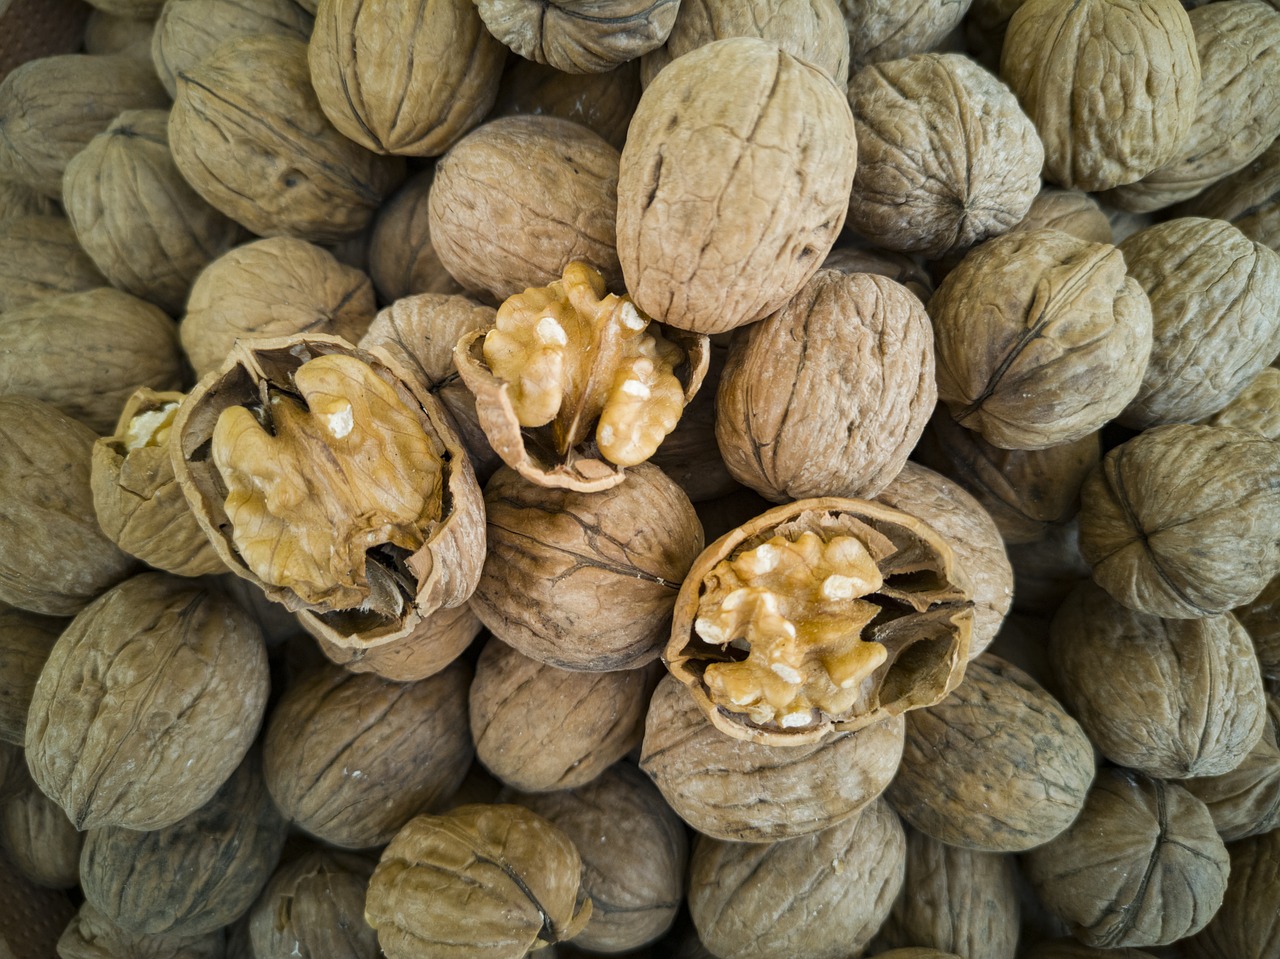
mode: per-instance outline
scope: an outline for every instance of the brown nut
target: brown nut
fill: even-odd
[[[1268,365],[1233,400],[1206,421],[1209,425],[1248,430],[1259,433],[1272,441],[1280,440],[1280,369]]]
[[[0,313],[19,309],[41,300],[67,293],[79,292],[107,285],[105,279],[81,246],[69,221],[64,216],[46,215],[15,215],[6,219],[0,216]]]
[[[1236,173],[1227,176],[1192,200],[1178,206],[1174,212],[1180,216],[1222,219],[1232,224],[1249,238],[1280,252],[1280,142],[1271,146],[1255,160]]]
[[[1245,837],[1265,833],[1280,827],[1280,698],[1269,695],[1263,735],[1253,749],[1236,768],[1219,775],[1185,780],[1180,784],[1206,804],[1218,832],[1225,842],[1234,842]]]
[[[1044,539],[1032,543],[1009,546],[1008,555],[1015,575],[1014,609],[1030,615],[1041,616],[1048,610],[1054,610],[1077,583],[1090,577],[1091,568],[1080,553],[1078,538],[1078,522],[1074,521],[1052,529]]]
[[[19,873],[32,882],[45,888],[73,889],[79,881],[79,860],[84,835],[77,830],[57,803],[45,796],[30,778],[24,768],[17,777],[24,782],[18,794],[0,804],[0,845]]]
[[[431,240],[429,221],[429,194],[434,178],[434,167],[415,174],[379,210],[369,237],[369,273],[382,300],[394,306],[396,301],[417,294],[459,294],[464,288],[445,270]]]
[[[627,128],[641,94],[639,60],[631,61],[602,73],[584,74],[567,73],[524,58],[512,58],[508,62],[499,90],[498,98],[492,115],[545,114],[580,123],[597,133],[616,149],[621,150],[626,138]]]
[[[851,244],[834,246],[823,262],[822,268],[838,270],[843,273],[867,273],[886,277],[900,284],[912,293],[924,304],[934,292],[934,282],[929,272],[920,261],[910,256],[872,247]]]
[[[1055,229],[1094,243],[1114,243],[1110,222],[1096,200],[1088,194],[1077,190],[1068,190],[1045,186],[1038,193],[1026,215],[1012,230]]]
[[[467,605],[439,609],[424,618],[405,637],[374,647],[355,647],[341,645],[330,640],[326,629],[312,619],[304,619],[301,624],[315,639],[326,658],[354,673],[371,673],[396,682],[411,682],[427,678],[441,672],[464,652],[482,629],[482,624]]]
[[[151,936],[129,933],[112,923],[86,901],[67,925],[57,943],[57,955],[62,959],[116,959],[125,955],[132,959],[224,959],[226,947],[224,930],[190,936]]]
[[[536,0],[477,0],[476,6],[489,31],[521,57],[573,74],[601,73],[637,58],[663,44],[667,39],[680,7],[680,0],[557,0],[549,4]]]
[[[1280,602],[1280,575],[1271,580],[1253,600],[1235,609],[1233,613],[1250,634],[1264,676],[1273,680],[1280,679],[1280,617],[1277,613]]]
[[[38,615],[0,603],[0,741],[21,746],[24,740],[27,717],[34,688],[54,643],[68,623],[66,619]]]
[[[299,956],[330,959],[375,959],[379,954],[375,930],[364,922],[363,915],[368,882],[376,864],[364,857],[321,849],[314,849],[281,866],[272,877],[248,915],[248,933],[252,944],[249,959],[287,959]]]
[[[1204,930],[1189,944],[1188,954],[1201,959],[1265,959],[1274,953],[1274,945],[1280,930],[1280,913],[1273,907],[1280,892],[1280,831],[1272,831],[1230,845],[1230,880],[1221,906]]]
[[[855,75],[868,65],[894,60],[937,48],[961,21],[969,6],[968,0],[915,0],[909,4],[897,0],[839,0],[850,40],[851,72]]]
[[[926,523],[900,510],[861,500],[828,498],[800,501],[773,509],[720,538],[697,558],[679,593],[664,659],[672,673],[692,690],[695,700],[717,729],[734,738],[777,747],[815,743],[836,731],[855,730],[943,699],[963,678],[975,614],[969,575],[959,568],[949,543]]]

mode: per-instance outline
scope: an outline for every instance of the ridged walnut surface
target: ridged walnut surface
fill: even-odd
[[[641,56],[666,41],[681,5],[679,0],[515,0],[477,0],[476,6],[488,30],[521,57],[570,73],[600,73]]]

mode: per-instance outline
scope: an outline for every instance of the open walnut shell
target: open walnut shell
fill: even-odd
[[[405,639],[435,610],[462,605],[475,588],[484,559],[484,515],[481,494],[468,458],[440,403],[380,349],[360,350],[338,337],[316,335],[236,343],[221,371],[204,378],[179,409],[172,426],[171,449],[177,479],[217,553],[235,574],[261,587],[269,598],[298,613],[306,630],[332,645],[365,649]]]
[[[477,417],[496,454],[522,477],[538,485],[587,492],[599,492],[622,483],[626,468],[649,458],[700,388],[711,358],[708,337],[654,324],[628,297],[607,293],[601,273],[577,260],[565,268],[563,279],[508,298],[498,310],[495,327],[464,334],[455,348],[455,362],[465,384],[475,395]]]
[[[801,745],[821,740],[833,730],[855,730],[943,699],[963,678],[973,628],[974,604],[970,578],[959,571],[949,543],[926,523],[897,509],[861,500],[825,498],[797,501],[769,511],[718,539],[695,561],[677,597],[670,641],[663,657],[672,673],[690,688],[700,708],[717,728],[733,738],[769,745]]]

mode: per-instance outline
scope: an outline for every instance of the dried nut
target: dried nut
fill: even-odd
[[[36,613],[58,616],[73,616],[104,591],[130,574],[136,565],[136,560],[121,551],[103,534],[95,516],[90,485],[90,455],[95,436],[92,430],[45,403],[17,396],[0,396],[0,448],[6,450],[0,464],[0,602]]]
[[[786,842],[766,844],[746,844],[699,837],[693,849],[690,876],[689,908],[700,938],[721,959],[766,959],[783,956],[804,956],[810,959],[836,959],[859,954],[885,919],[903,882],[906,858],[904,832],[895,815],[882,800],[871,804],[858,816],[814,834]]]
[[[1007,553],[1015,575],[1014,609],[1033,615],[1042,615],[1047,610],[1054,610],[1077,583],[1090,577],[1091,568],[1080,553],[1078,538],[1078,524],[1074,519],[1071,523],[1055,528],[1043,539],[1033,543],[1010,546]]]
[[[847,92],[854,116],[859,155],[846,225],[886,249],[918,253],[931,260],[959,253],[992,236],[1006,232],[1024,218],[1040,187],[1040,171],[1045,154],[1035,129],[1011,91],[994,76],[962,54],[921,53],[900,60],[891,58],[855,73]],[[935,0],[926,6],[959,7]],[[913,21],[922,15],[918,9],[910,14]]]
[[[484,549],[482,500],[469,463],[440,403],[385,353],[358,350],[335,336],[310,336],[237,343],[219,375],[206,377],[182,405],[172,426],[171,451],[179,484],[220,557],[234,573],[260,586],[270,598],[301,614],[308,629],[337,644],[362,649],[404,639],[431,613],[465,603],[479,575]]]
[[[0,805],[0,844],[20,874],[32,882],[45,888],[72,889],[79,883],[79,862],[83,836],[69,820],[61,808],[40,791],[24,769],[19,777],[24,783],[19,794]]]
[[[934,283],[929,273],[919,261],[907,255],[869,247],[851,246],[835,246],[822,263],[822,269],[834,269],[846,274],[867,273],[886,277],[904,286],[924,304],[934,292]]]
[[[353,850],[383,845],[416,814],[439,805],[459,786],[472,760],[473,750],[465,723],[467,690],[471,677],[468,665],[458,662],[433,677],[410,684],[392,683],[373,675],[357,675],[327,664],[304,677],[280,699],[266,725],[263,762],[267,785],[278,806],[295,825],[330,844]]]
[[[683,489],[695,505],[744,489],[731,475],[716,442],[716,396],[729,350],[711,347],[706,375],[698,392],[685,408],[674,430],[664,440],[650,461],[659,467]],[[761,499],[762,510],[769,505]]]
[[[850,40],[851,73],[856,74],[869,64],[894,60],[934,49],[959,25],[969,6],[968,0],[922,0],[912,3],[903,3],[898,0],[839,0]]]
[[[1237,767],[1260,740],[1266,723],[1266,704],[1261,677],[1248,635],[1230,613],[1190,620],[1169,620],[1129,610],[1093,583],[1083,583],[1064,601],[1053,621],[1050,653],[1064,700],[1102,754],[1112,762],[1165,780],[1223,774]]]
[[[872,959],[963,959],[955,954],[941,952],[937,950],[925,947],[908,947],[884,952],[877,952]]]
[[[775,502],[826,495],[875,497],[902,468],[925,426],[936,402],[932,328],[921,302],[904,287],[885,277],[824,269],[815,274],[786,306],[734,339],[717,394],[716,437],[726,464],[735,479]]]
[[[1151,226],[1155,221],[1154,215],[1131,213],[1107,206],[1101,206],[1111,225],[1113,238],[1111,242],[1118,245],[1135,233]]]
[[[88,831],[80,861],[80,880],[85,897],[107,920],[132,934],[193,936],[218,930],[247,911],[275,868],[285,842],[288,825],[271,801],[261,774],[259,752],[253,749],[218,792],[200,808],[168,828],[142,832],[110,825]]]
[[[1016,611],[1009,615],[988,652],[1023,671],[1057,700],[1061,702],[1061,694],[1049,663],[1048,647],[1049,637],[1049,621],[1036,614],[1043,611],[1029,613]]]
[[[457,942],[467,943],[467,954],[475,959],[520,959],[530,950],[572,938],[583,929],[591,914],[591,900],[583,899],[580,884],[582,865],[574,846],[561,830],[522,807],[510,805],[465,805],[442,816],[420,816],[410,821],[384,851],[369,886],[365,919],[378,930],[378,943],[389,959],[445,959],[459,955]]]
[[[1232,842],[1248,836],[1262,834],[1280,827],[1280,698],[1269,696],[1267,702],[1267,716],[1262,737],[1254,748],[1235,769],[1219,775],[1185,780],[1180,784],[1207,805],[1219,834],[1225,842]]]
[[[855,732],[839,733],[809,745],[775,747],[728,738],[709,722],[686,687],[672,676],[660,682],[649,707],[640,764],[678,815],[699,832],[731,842],[775,842],[823,830],[857,814],[885,789],[898,767],[903,745],[903,719],[894,717]]]
[[[723,332],[759,320],[783,306],[817,270],[844,224],[857,157],[852,114],[842,92],[820,70],[762,39],[740,38],[713,42],[677,59],[646,88],[627,134],[618,181],[617,244],[626,286],[640,310],[668,325],[703,333]]]
[[[1176,211],[1180,216],[1222,219],[1230,223],[1250,238],[1280,252],[1280,142],[1270,147],[1254,161],[1236,173],[1226,177],[1194,199],[1179,206]]]
[[[225,935],[223,930],[191,936],[152,936],[129,933],[112,923],[89,903],[85,901],[66,927],[57,943],[57,955],[62,959],[174,959],[222,959],[225,955]]]
[[[445,269],[432,243],[429,224],[429,194],[434,178],[434,167],[415,174],[379,210],[369,238],[369,273],[382,300],[393,305],[402,298],[425,293],[448,294],[463,293],[463,288]]]
[[[818,742],[835,730],[854,730],[943,699],[964,677],[975,608],[969,575],[959,570],[949,543],[923,521],[896,509],[860,500],[828,498],[798,501],[769,511],[719,539],[698,558],[681,587],[664,659],[673,674],[690,687],[699,706],[719,730],[734,738],[777,747]]]
[[[1083,485],[1079,545],[1096,582],[1127,607],[1166,618],[1197,618],[1226,611],[1252,601],[1280,569],[1280,491],[1274,481],[1280,470],[1280,448],[1257,434],[1223,427],[1175,425],[1153,428],[1111,450]]]
[[[526,114],[553,116],[580,123],[597,133],[619,151],[625,142],[628,125],[641,95],[639,60],[631,61],[602,73],[571,74],[522,58],[509,59],[499,90],[492,117]]]
[[[80,245],[66,217],[51,215],[19,215],[0,219],[0,314],[66,293],[79,292],[106,285],[106,280]]]
[[[1185,217],[1152,226],[1129,237],[1120,246],[1132,277],[1144,288],[1150,300],[1154,323],[1154,343],[1138,394],[1117,418],[1122,424],[1138,430],[1165,423],[1196,421],[1218,411],[1235,398],[1280,351],[1280,314],[1272,307],[1280,293],[1280,254],[1249,239],[1228,223]]]
[[[520,56],[571,73],[579,74],[604,72],[647,53],[666,42],[681,4],[667,0],[557,0],[549,5],[538,0],[477,0],[476,6],[489,31]]]
[[[141,385],[164,391],[180,388],[183,377],[177,331],[173,323],[158,307],[108,286],[84,292],[53,297],[3,314],[0,323],[0,390],[48,402],[104,435],[113,429],[127,398]]]
[[[413,0],[409,2],[369,2],[365,0],[320,0],[308,52],[311,81],[324,114],[343,135],[373,152],[421,156],[439,156],[489,112],[496,96],[506,51],[485,29],[475,5],[467,0]]]
[[[1234,610],[1235,616],[1250,634],[1264,676],[1274,680],[1280,679],[1280,614],[1280,574],[1269,582],[1253,600]]]
[[[63,174],[68,163],[122,111],[134,109],[164,109],[169,101],[150,64],[126,55],[96,56],[69,54],[30,60],[10,72],[0,83],[0,179],[13,179],[46,196],[61,200]]]
[[[150,63],[151,55],[150,49],[155,23],[155,19],[135,19],[131,17],[116,16],[95,8],[86,21],[84,33],[84,51],[91,54],[102,55],[123,53]]]
[[[379,955],[376,933],[363,919],[366,891],[375,863],[357,855],[315,849],[280,867],[250,911],[248,924],[252,945],[251,957],[259,959],[288,959],[300,956],[317,959],[375,959]]]
[[[1046,153],[1044,178],[1058,185],[1095,192],[1135,181],[1177,157],[1196,117],[1201,74],[1192,25],[1178,0],[1085,0],[1066,6],[1055,0],[1028,0],[1012,15],[1002,50],[1000,75],[1013,89],[1041,135]],[[1118,98],[1126,104],[1122,117],[1113,109]]]
[[[1199,931],[1220,907],[1227,886],[1228,854],[1203,803],[1179,786],[1120,769],[1102,769],[1078,819],[1056,839],[1030,852],[1021,862],[1040,899],[1056,915],[1070,923],[1073,936],[1088,945],[1109,950],[1121,946],[1143,947],[1167,944]]]
[[[184,180],[175,165],[168,145],[168,110],[124,111],[66,166],[62,199],[78,240],[113,286],[156,304],[171,314],[181,314],[192,284],[207,263],[233,246],[242,236],[242,227],[207,204]]]
[[[657,679],[655,668],[612,672],[573,672],[542,664],[491,638],[479,656],[469,698],[470,726],[479,762],[504,784],[527,793],[572,789],[591,782],[641,742],[649,696]]]
[[[304,619],[302,624],[316,640],[321,650],[330,661],[354,673],[371,673],[396,682],[412,682],[430,677],[442,671],[464,652],[482,629],[482,624],[467,605],[439,609],[420,621],[409,634],[396,641],[372,647],[357,647],[345,646],[329,641],[324,629],[317,628],[314,620]]]
[[[55,642],[68,623],[66,619],[38,615],[0,603],[0,741],[19,746],[24,742],[27,717],[35,685]]]
[[[57,202],[18,181],[0,177],[0,222],[19,217],[34,216],[57,216],[59,209]]]
[[[529,485],[510,469],[499,469],[485,489],[488,552],[479,584],[470,604],[492,634],[527,656],[563,669],[610,671],[636,668],[659,657],[680,584],[703,546],[702,528],[684,492],[654,465],[644,463],[631,469],[624,484],[594,494]]]
[[[607,293],[602,275],[583,262],[574,262],[565,267],[563,279],[508,298],[498,310],[492,329],[471,331],[459,338],[454,356],[459,373],[475,397],[476,413],[491,445],[507,465],[535,484],[587,492],[603,490],[622,482],[625,469],[647,460],[671,431],[701,385],[710,358],[707,337],[663,330],[638,311],[629,297]]]
[[[1269,366],[1264,369],[1229,403],[1206,421],[1209,425],[1248,430],[1259,433],[1271,440],[1280,440],[1280,369]]]
[[[1060,939],[1042,941],[1036,944],[1026,953],[1027,959],[1154,959],[1151,953],[1135,949],[1122,948],[1114,949],[1096,949],[1073,940]]]
[[[333,334],[354,343],[364,334],[377,311],[374,290],[367,274],[338,262],[330,252],[302,240],[280,237],[255,241],[232,250],[212,262],[194,282],[180,328],[181,342],[198,378],[222,366],[236,340],[278,337],[306,333]]]
[[[221,594],[163,574],[149,573],[133,577],[103,595],[76,617],[56,643],[35,690],[26,731],[27,761],[36,784],[62,807],[80,830],[112,825],[141,830],[166,828],[203,806],[234,771],[256,737],[268,693],[268,669],[260,631],[250,616]]]
[[[343,136],[326,120],[312,88],[307,65],[307,44],[294,36],[257,35],[226,40],[202,62],[178,75],[176,97],[170,119],[170,144],[180,173],[208,203],[261,236],[289,235],[317,242],[335,241],[354,235],[369,225],[377,208],[404,178],[404,163],[397,158],[379,157]]]
[[[1045,186],[1038,193],[1026,215],[1012,230],[1027,231],[1041,229],[1055,229],[1093,243],[1114,243],[1110,221],[1100,208],[1098,202],[1089,194],[1076,190],[1068,190]]]
[[[1152,309],[1139,283],[1127,275],[1125,257],[1115,246],[1088,242],[1055,230],[1017,231],[981,244],[948,274],[927,306],[934,323],[939,395],[955,421],[982,434],[989,443],[1008,449],[1032,450],[1071,443],[1094,432],[1124,409],[1139,389],[1151,347]]]
[[[1267,959],[1272,956],[1280,929],[1280,911],[1274,909],[1280,890],[1280,830],[1268,832],[1230,845],[1230,880],[1221,907],[1203,931],[1190,945],[1188,954],[1207,959]]]
[[[143,387],[128,399],[113,434],[96,440],[92,453],[91,485],[98,522],[108,537],[127,553],[160,570],[183,576],[197,576],[225,572],[226,568],[192,514],[186,499],[176,482],[168,444],[173,419],[185,394],[174,392],[157,392]]]
[[[661,937],[672,925],[683,898],[688,846],[684,825],[642,773],[629,763],[618,763],[592,783],[573,790],[519,798],[519,802],[560,829],[570,838],[583,860],[583,892],[591,898],[592,913],[586,926],[576,939],[574,946],[611,954],[636,949]]]
[[[431,240],[443,266],[467,289],[485,291],[499,301],[533,287],[543,287],[559,279],[568,264],[581,259],[604,274],[608,288],[622,287],[615,236],[619,151],[583,125],[551,116],[512,116],[492,120],[467,135],[438,162],[428,201]]]

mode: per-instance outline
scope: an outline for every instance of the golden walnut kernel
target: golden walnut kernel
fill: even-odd
[[[970,643],[974,607],[969,577],[957,568],[950,545],[927,524],[897,509],[864,501],[831,498],[801,501],[775,508],[718,540],[697,559],[682,585],[664,658],[673,674],[692,689],[700,707],[720,730],[735,738],[774,745],[813,743],[835,730],[858,729],[910,709],[935,704],[961,681]]]
[[[607,293],[602,275],[584,263],[572,262],[565,269],[563,279],[507,299],[498,310],[493,329],[472,331],[459,340],[455,354],[459,372],[476,397],[477,413],[494,450],[523,477],[539,484],[587,491],[600,490],[623,481],[623,469],[646,461],[677,424],[683,409],[697,391],[710,358],[706,338],[673,332],[670,339],[637,309],[629,297]]]

